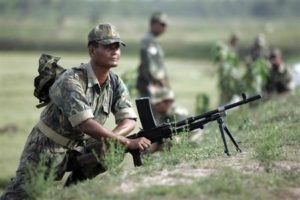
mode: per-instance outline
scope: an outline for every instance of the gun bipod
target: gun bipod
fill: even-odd
[[[242,151],[239,147],[239,146],[233,137],[231,133],[227,127],[222,117],[220,115],[218,119],[217,120],[217,121],[219,125],[220,133],[223,141],[224,147],[224,151],[229,157],[230,155],[230,154],[228,149],[226,140],[224,132],[226,132],[230,139],[234,145],[237,151],[238,152],[242,152]]]

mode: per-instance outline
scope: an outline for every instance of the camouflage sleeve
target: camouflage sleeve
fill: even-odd
[[[92,110],[88,103],[82,84],[80,83],[79,76],[71,70],[69,70],[61,76],[53,85],[50,89],[49,94],[51,100],[62,112],[68,119],[73,127],[74,127],[86,120],[94,117]]]
[[[116,101],[112,110],[115,117],[116,124],[117,124],[124,119],[128,118],[132,119],[136,119],[137,117],[137,116],[132,106],[130,96],[127,88],[123,81],[121,80],[119,76],[117,76],[117,86]]]
[[[141,63],[142,69],[141,74],[142,72],[144,76],[150,78],[148,79],[152,78],[150,77],[151,75],[149,71],[150,65],[151,65],[150,61],[151,61],[149,54],[148,55],[146,46],[142,47],[140,51],[141,57]]]

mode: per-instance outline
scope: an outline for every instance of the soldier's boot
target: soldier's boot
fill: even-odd
[[[79,182],[81,182],[87,179],[87,178],[81,170],[76,170],[72,172],[68,177],[64,185],[64,187],[69,187],[69,186],[77,184]]]

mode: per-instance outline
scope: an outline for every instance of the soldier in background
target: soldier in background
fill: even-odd
[[[164,123],[177,122],[185,119],[189,117],[189,113],[187,109],[185,108],[175,104],[175,100],[174,93],[173,91],[167,88],[160,88],[156,90],[155,91],[151,97],[151,104],[153,115],[154,118],[157,125]],[[170,149],[170,143],[168,140],[166,143],[160,142],[152,143],[150,148],[146,150],[146,152],[151,153],[158,151],[165,147]],[[199,130],[196,130],[192,131],[190,139],[191,142],[195,142],[199,141],[200,137],[202,136],[202,132],[199,128]],[[177,141],[180,141],[179,136]]]
[[[239,38],[239,33],[233,33],[228,40],[227,44],[223,43],[219,43],[214,47],[213,52],[214,61],[218,64],[218,86],[220,94],[219,103],[222,104],[227,103],[231,101],[234,95],[240,93],[240,82],[241,74],[239,64],[238,46]]]
[[[151,97],[151,104],[153,113],[155,120],[158,125],[164,123],[178,121],[182,120],[188,117],[189,114],[187,110],[184,108],[175,104],[175,99],[174,92],[171,90],[167,88],[160,88],[156,90],[155,90]]]
[[[256,37],[252,46],[250,49],[249,54],[249,58],[247,59],[251,59],[247,62],[254,62],[259,59],[268,59],[268,50],[265,37],[263,34],[258,34]]]
[[[269,77],[266,84],[264,89],[265,95],[266,98],[270,98],[272,95],[276,94],[280,94],[280,95],[289,93],[294,87],[294,85],[292,79],[292,75],[288,68],[284,62],[283,60],[281,51],[279,49],[276,49],[272,50],[269,56],[269,59],[271,67],[269,73]]]
[[[138,69],[137,86],[136,86],[140,96],[150,96],[153,91],[155,87],[169,87],[169,82],[166,69],[164,63],[164,55],[163,50],[158,42],[156,38],[160,36],[165,32],[167,25],[167,14],[160,12],[156,12],[152,14],[150,21],[150,30],[141,41],[140,54],[140,64]]]
[[[238,47],[240,39],[240,34],[237,32],[233,32],[235,33],[232,33],[228,41],[228,50],[233,53],[238,57],[239,55],[239,47]]]
[[[269,73],[269,66],[268,53],[269,51],[267,47],[265,37],[263,34],[259,34],[255,39],[253,44],[249,52],[249,54],[246,58],[246,71],[243,78],[244,88],[245,92],[249,94],[260,93],[261,93],[263,88],[266,83]]]

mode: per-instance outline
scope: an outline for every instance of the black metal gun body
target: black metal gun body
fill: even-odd
[[[149,100],[149,98],[141,98],[136,100],[137,109],[141,122],[143,129],[138,132],[138,133],[128,136],[128,138],[132,139],[140,137],[144,137],[148,139],[153,143],[156,142],[161,141],[166,138],[170,138],[175,135],[183,131],[190,131],[201,128],[206,124],[213,121],[217,121],[218,122],[221,135],[224,145],[224,151],[228,156],[230,155],[228,150],[226,141],[225,134],[226,133],[235,146],[237,151],[241,152],[241,150],[231,134],[229,130],[225,124],[223,119],[226,115],[226,110],[228,110],[259,99],[261,98],[261,95],[257,95],[247,98],[243,93],[242,97],[244,98],[240,101],[227,105],[219,107],[219,108],[205,113],[194,117],[190,117],[178,122],[166,123],[161,124],[157,126],[153,116]],[[139,150],[126,150],[131,153],[133,157],[135,166],[138,166],[142,165],[140,154]]]

